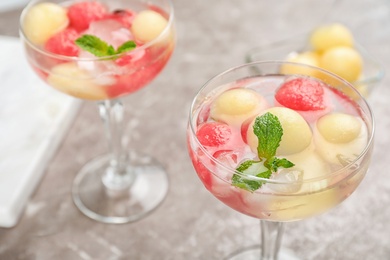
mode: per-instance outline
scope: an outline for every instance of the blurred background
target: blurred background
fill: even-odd
[[[85,217],[74,207],[70,194],[71,185],[77,171],[87,160],[104,152],[106,148],[105,143],[95,142],[104,137],[94,102],[82,102],[57,148],[44,166],[43,175],[31,196],[16,225],[10,228],[0,227],[0,259],[214,259],[221,259],[239,248],[260,242],[258,221],[235,212],[218,201],[205,189],[197,178],[187,154],[185,136],[189,107],[196,92],[209,78],[226,69],[243,63],[249,51],[260,46],[269,46],[276,41],[288,41],[297,37],[306,37],[309,32],[320,25],[332,22],[341,22],[351,29],[357,42],[382,64],[386,74],[390,66],[390,5],[388,0],[335,0],[313,1],[220,0],[206,1],[174,0],[178,41],[174,55],[165,70],[147,87],[124,99],[128,120],[126,133],[131,137],[131,145],[153,155],[164,163],[170,177],[170,186],[167,198],[159,208],[148,216],[137,222],[118,226],[97,223]],[[288,223],[282,245],[291,249],[302,259],[354,259],[390,259],[390,186],[388,165],[390,140],[388,133],[390,126],[390,107],[388,103],[390,96],[389,79],[386,75],[368,99],[376,119],[376,136],[374,157],[368,174],[354,194],[338,207],[320,216],[299,222]],[[18,37],[18,22],[22,7],[27,3],[22,0],[0,0],[0,48],[8,48],[11,37]],[[15,70],[9,73],[22,80],[27,71]],[[44,91],[49,89],[28,73],[29,78]],[[7,68],[9,56],[0,56],[1,68]],[[11,86],[0,84],[4,99]],[[14,49],[20,51],[18,40],[12,38]],[[18,100],[21,110],[24,105],[22,100]],[[1,142],[10,137],[0,136]],[[19,53],[17,57],[21,59],[23,54]]]

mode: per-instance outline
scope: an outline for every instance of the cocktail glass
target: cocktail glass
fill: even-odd
[[[144,1],[132,0],[73,1],[66,2],[34,0],[29,3],[22,13],[20,21],[20,33],[28,61],[36,73],[49,85],[62,92],[80,99],[96,101],[100,117],[103,121],[109,149],[108,154],[97,158],[84,165],[74,180],[72,193],[75,204],[88,217],[104,223],[126,223],[140,219],[158,206],[164,199],[169,186],[167,174],[161,164],[151,157],[126,148],[123,141],[124,108],[120,98],[136,91],[145,86],[159,74],[169,60],[175,45],[174,14],[171,0],[158,0]],[[84,35],[93,35],[104,41],[113,48],[108,54],[94,55],[87,51],[76,48],[76,54],[68,55],[75,47],[73,40],[69,44],[68,34],[76,34],[75,40]],[[123,43],[128,41],[136,44],[135,49],[121,52],[115,52]],[[74,25],[70,17],[70,5],[79,4],[73,11]],[[48,48],[49,40],[63,32],[63,36],[58,36]],[[83,8],[88,8],[92,11],[83,15]],[[64,47],[58,52],[58,46]],[[137,29],[135,24],[138,16]],[[144,17],[140,18],[142,12]]]
[[[195,97],[191,106],[187,134],[188,149],[194,168],[207,190],[226,205],[242,213],[260,220],[261,226],[261,245],[243,249],[231,254],[227,259],[296,259],[289,251],[281,248],[282,233],[285,222],[302,220],[328,211],[343,201],[353,193],[367,172],[373,148],[374,124],[370,108],[362,96],[351,84],[339,77],[321,69],[301,64],[278,61],[248,63],[226,71],[210,79],[199,91]],[[303,115],[313,134],[309,147],[285,156],[299,168],[284,169],[273,174],[269,179],[258,177],[254,174],[244,174],[236,168],[247,160],[259,160],[254,150],[248,147],[249,140],[248,123],[255,117],[249,108],[256,107],[252,98],[245,95],[232,97],[227,95],[217,101],[217,97],[229,89],[252,89],[267,100],[258,99],[266,109],[284,106],[275,102],[274,95],[281,84],[295,78],[308,79],[308,75],[324,83],[331,94],[332,105],[321,112],[315,111],[296,111]],[[355,139],[353,146],[359,144],[358,152],[349,150],[340,144],[325,142],[319,137],[317,123],[319,119],[336,112],[351,113],[362,123],[362,140]],[[295,66],[294,71],[301,70],[304,75],[281,75],[279,71],[282,66]],[[235,178],[248,184],[252,182],[261,186],[257,189],[249,190],[233,184]],[[298,147],[306,134],[298,131],[296,135],[298,140],[291,140],[290,148],[294,150]],[[337,128],[338,124],[330,125],[330,129]],[[242,117],[246,113],[249,120]],[[298,165],[299,161],[305,163]]]

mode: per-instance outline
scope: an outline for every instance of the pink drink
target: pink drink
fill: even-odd
[[[29,62],[40,77],[44,79],[47,83],[58,90],[81,99],[96,100],[113,99],[136,91],[143,87],[158,75],[168,61],[174,49],[174,32],[172,22],[164,11],[157,6],[147,5],[124,6],[120,1],[87,1],[83,2],[75,1],[60,5],[42,2],[35,5],[25,11],[21,19],[21,26],[22,35],[26,38],[25,45]],[[108,57],[97,57],[75,45],[75,40],[84,35],[92,35],[96,36],[115,48],[128,41],[134,41],[136,45],[135,49],[124,53],[112,55]]]
[[[225,204],[242,213],[261,219],[276,221],[289,221],[301,219],[321,213],[335,206],[348,197],[357,187],[367,171],[370,156],[361,156],[365,151],[372,131],[359,104],[339,90],[310,77],[274,75],[251,77],[225,84],[206,92],[202,98],[195,103],[188,134],[188,146],[191,159],[198,176],[209,191]],[[283,127],[282,141],[276,152],[277,156],[288,159],[296,165],[291,168],[279,169],[258,190],[250,191],[232,185],[234,170],[245,160],[258,160],[257,149],[258,141],[253,132],[253,120],[266,112],[270,112],[278,117]],[[316,87],[304,88],[310,83]],[[300,94],[293,93],[300,88]]]

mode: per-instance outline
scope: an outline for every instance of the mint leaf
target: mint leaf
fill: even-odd
[[[117,54],[113,46],[111,45],[109,45],[107,51],[107,55],[102,55],[105,56],[109,56]]]
[[[109,51],[109,45],[105,42],[103,41],[99,38],[95,36],[86,34],[82,36],[75,41],[76,45],[80,47],[80,48],[93,54],[98,57],[108,56],[107,55]],[[112,46],[111,47],[113,50]]]
[[[236,169],[237,171],[242,173],[243,172],[246,170],[255,163],[257,162],[252,160],[248,160],[244,162]]]
[[[256,118],[255,122],[253,126],[254,133],[258,139],[258,145],[257,149],[259,158],[264,158],[269,159],[275,156],[277,148],[278,148],[283,134],[283,130],[278,118],[274,115],[268,112],[261,116]]]
[[[276,172],[279,167],[288,168],[292,167],[296,164],[294,164],[288,160],[284,158],[281,159],[276,157],[272,157],[268,162],[267,160],[265,164],[271,171]]]
[[[136,44],[132,41],[128,41],[119,46],[117,50],[111,45],[110,45],[96,36],[86,34],[76,39],[75,44],[82,49],[89,52],[98,57],[101,57],[110,56],[123,53],[132,50],[136,48]]]
[[[236,174],[234,174],[232,178],[232,185],[245,190],[252,192],[260,188],[262,184],[260,181],[256,180],[252,180],[245,178],[240,175]]]
[[[254,133],[258,139],[258,145],[257,150],[260,161],[248,160],[241,163],[236,170],[242,174],[234,174],[232,178],[232,185],[237,187],[243,189],[253,192],[261,187],[266,182],[264,181],[255,179],[254,176],[265,179],[269,179],[274,171],[276,173],[279,167],[288,168],[293,167],[295,164],[284,158],[279,158],[275,157],[276,151],[280,144],[283,133],[283,129],[277,116],[276,116],[268,112],[256,118],[253,128]]]
[[[272,174],[272,172],[260,161],[247,160],[240,164],[236,170],[243,174],[234,174],[232,178],[232,185],[242,189],[248,190],[248,191],[252,192],[260,188],[265,182],[251,177],[256,177],[269,179]]]
[[[123,53],[129,51],[130,51],[136,48],[136,45],[134,41],[128,41],[122,44],[122,45],[118,47],[117,52],[118,53]]]
[[[262,186],[263,182],[259,180],[250,178],[254,176],[264,178],[268,178],[272,174],[268,169],[264,167],[263,163],[259,161],[247,160],[239,165],[239,166],[236,170],[243,174],[234,174],[232,178],[232,185],[242,189],[244,189],[252,192],[258,189]]]

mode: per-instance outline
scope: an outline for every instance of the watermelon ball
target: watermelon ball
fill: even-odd
[[[91,22],[100,20],[106,17],[108,13],[108,10],[106,6],[98,2],[79,2],[70,6],[68,10],[68,17],[70,22],[70,26],[80,32],[84,30],[88,29]]]
[[[202,124],[197,131],[196,135],[200,143],[205,146],[217,147],[226,144],[230,139],[232,132],[232,131],[229,125],[223,123],[217,122],[209,122]]]
[[[324,104],[324,89],[322,83],[316,80],[308,78],[297,78],[287,81],[279,87],[275,96],[276,100],[282,105],[289,108],[294,110],[303,111],[322,110],[326,108]]]
[[[45,50],[56,54],[68,56],[78,56],[79,51],[79,47],[75,44],[75,40],[79,37],[79,33],[75,30],[71,28],[68,28],[56,34],[49,38],[45,45]]]

